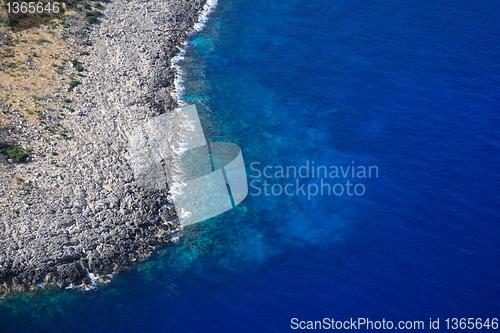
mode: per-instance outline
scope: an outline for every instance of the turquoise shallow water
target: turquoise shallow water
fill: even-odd
[[[361,196],[251,195],[238,207],[214,219],[190,227],[180,244],[158,252],[151,260],[119,276],[96,292],[80,293],[70,291],[38,293],[0,307],[0,332],[212,332],[290,332],[290,319],[319,320],[325,317],[347,320],[352,317],[367,317],[373,320],[425,320],[452,317],[494,317],[499,315],[500,275],[497,259],[500,233],[497,190],[500,141],[498,136],[500,83],[498,8],[491,3],[386,1],[370,4],[360,1],[222,1],[203,32],[193,36],[182,66],[185,70],[186,101],[197,103],[207,136],[211,141],[234,142],[242,148],[249,178],[284,187],[296,179],[258,176],[251,166],[262,171],[264,166],[301,166],[308,162],[320,166],[378,166],[379,178],[338,180],[364,184],[367,192]],[[299,178],[304,186],[321,186],[321,178]],[[337,179],[326,179],[333,185]]]

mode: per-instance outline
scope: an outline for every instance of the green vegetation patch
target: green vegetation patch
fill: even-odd
[[[84,69],[82,65],[79,61],[75,59],[76,60],[72,60],[72,63],[77,72],[82,72]]]
[[[34,42],[38,45],[40,45],[48,43],[52,43],[52,42],[46,39],[42,39],[44,38],[40,39],[39,39]]]
[[[27,158],[29,157],[29,153],[24,149],[21,147],[17,146],[14,144],[0,144],[0,153],[5,155],[12,160],[17,163],[25,163]]]
[[[63,23],[67,23],[65,22],[74,18],[74,16],[70,15],[64,15],[60,17],[60,19]]]
[[[96,10],[95,11],[91,11],[86,13],[87,16],[90,17],[88,16],[93,16],[98,17],[102,15],[102,13],[100,11]]]
[[[7,18],[2,18],[4,17],[0,18],[0,24],[7,26],[11,26],[11,23],[9,19]]]
[[[73,79],[70,83],[70,90],[74,89],[74,88],[80,84],[80,81],[74,80]]]

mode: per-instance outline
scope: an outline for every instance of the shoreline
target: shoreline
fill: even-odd
[[[177,101],[177,105],[180,107],[187,105],[182,99],[182,96],[185,90],[183,78],[184,73],[181,69],[178,63],[183,60],[186,52],[186,49],[189,45],[190,38],[194,33],[202,31],[208,21],[208,15],[212,13],[216,8],[218,4],[218,0],[206,0],[206,2],[198,15],[197,19],[193,26],[192,30],[186,31],[186,40],[182,42],[182,46],[179,49],[179,53],[172,57],[171,62],[171,67],[175,68],[175,73],[173,83],[174,89],[171,94],[173,98]]]
[[[189,32],[200,26],[214,7],[201,0],[190,2],[177,0],[172,2],[138,0],[124,3],[112,2],[107,4],[101,23],[93,27],[88,36],[92,44],[89,55],[82,64],[88,69],[81,85],[74,89],[76,112],[61,122],[72,131],[74,138],[71,142],[53,142],[47,145],[50,150],[57,151],[57,164],[69,166],[63,169],[36,158],[31,163],[15,166],[16,176],[29,180],[32,187],[30,198],[35,204],[20,208],[15,217],[8,216],[7,211],[0,215],[0,230],[4,234],[0,241],[0,295],[13,289],[24,291],[38,289],[47,284],[55,284],[62,288],[80,286],[90,288],[99,280],[105,282],[110,274],[122,271],[149,256],[154,249],[174,241],[181,233],[172,205],[168,201],[166,193],[147,191],[138,187],[134,181],[127,154],[128,135],[137,124],[162,113],[171,112],[182,102],[175,83],[176,77],[182,82],[182,74],[177,73],[173,61],[188,43]]]

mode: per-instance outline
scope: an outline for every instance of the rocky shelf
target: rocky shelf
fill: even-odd
[[[29,290],[42,283],[51,283],[62,286],[91,283],[89,276],[103,276],[126,269],[136,261],[147,257],[154,247],[168,242],[180,232],[172,206],[167,200],[166,193],[145,190],[137,186],[129,163],[127,149],[129,133],[140,123],[153,116],[172,111],[177,106],[172,94],[175,71],[171,65],[171,60],[186,37],[186,31],[192,28],[205,2],[201,0],[115,0],[108,3],[99,23],[93,25],[89,34],[88,54],[81,63],[86,70],[80,84],[73,89],[74,99],[71,106],[74,111],[64,117],[59,123],[71,132],[71,140],[40,140],[35,130],[32,134],[34,150],[51,152],[49,160],[32,153],[28,163],[8,163],[6,157],[0,156],[5,167],[0,175],[0,294],[12,289]],[[16,187],[7,183],[10,178],[15,179]]]

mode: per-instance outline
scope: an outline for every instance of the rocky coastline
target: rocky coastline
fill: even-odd
[[[74,111],[60,122],[69,130],[72,140],[32,141],[33,152],[28,163],[8,164],[8,174],[0,174],[4,194],[9,186],[6,182],[7,176],[15,177],[22,200],[16,200],[14,196],[0,195],[0,294],[16,289],[25,291],[35,289],[46,284],[55,284],[61,287],[80,285],[89,286],[97,279],[105,280],[112,273],[122,271],[151,254],[155,247],[169,243],[183,231],[176,221],[175,211],[167,199],[167,193],[150,191],[137,186],[129,163],[127,149],[129,135],[135,127],[151,117],[173,111],[178,102],[173,98],[175,71],[171,61],[186,38],[186,32],[192,29],[206,1],[200,0],[114,0],[108,3],[99,24],[94,25],[88,35],[88,55],[82,62],[86,70],[80,84],[72,90]],[[49,160],[41,152],[52,152]]]

